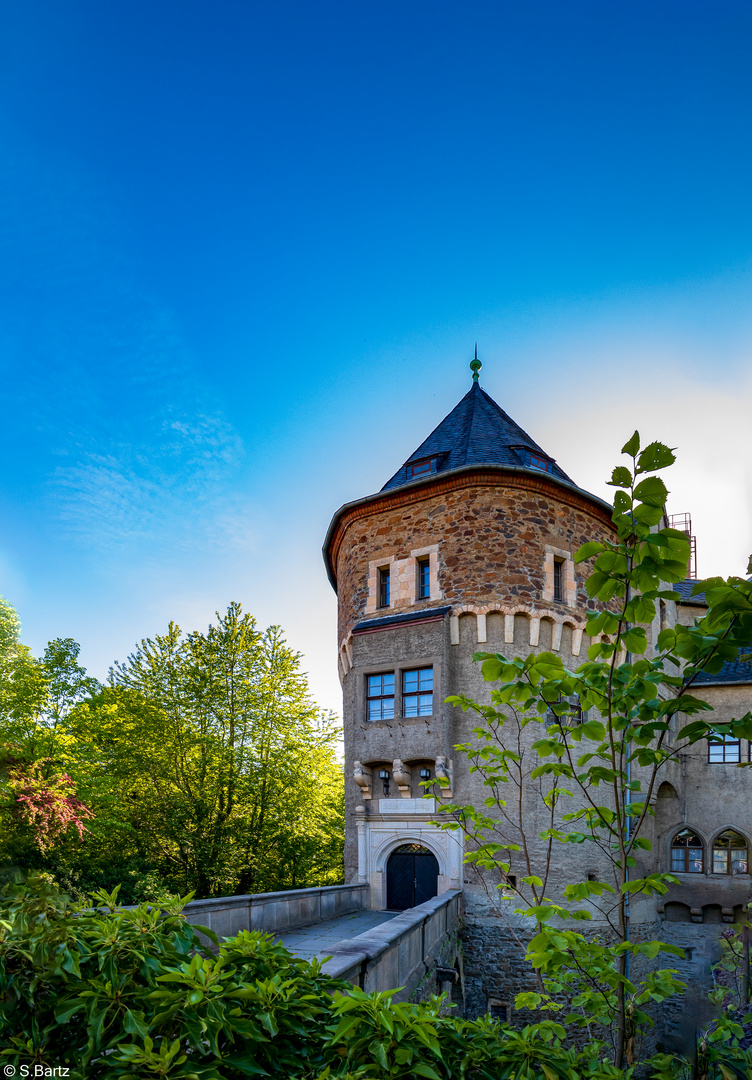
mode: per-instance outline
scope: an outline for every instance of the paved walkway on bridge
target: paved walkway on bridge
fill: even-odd
[[[345,939],[359,935],[395,917],[401,912],[365,910],[344,915],[328,921],[294,929],[277,936],[276,939],[297,956],[309,960],[315,957],[322,958],[331,954],[332,946]]]

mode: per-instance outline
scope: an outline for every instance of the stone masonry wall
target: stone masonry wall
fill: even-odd
[[[482,475],[473,473],[414,489],[408,488],[344,513],[339,529],[332,539],[339,605],[339,643],[344,642],[355,624],[367,613],[370,571],[374,562],[409,558],[411,551],[438,544],[438,585],[442,601],[460,605],[486,604],[503,599],[554,607],[554,602],[543,599],[546,588],[546,546],[572,553],[584,542],[613,534],[607,513],[574,492],[532,475],[493,473]],[[437,605],[436,597],[416,603],[409,598],[398,603],[394,598],[389,614]],[[579,573],[576,591],[577,606],[585,607],[584,575]]]

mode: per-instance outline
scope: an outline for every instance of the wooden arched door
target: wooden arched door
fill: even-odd
[[[408,843],[400,846],[390,855],[387,865],[387,909],[392,910],[405,910],[436,896],[438,891],[438,863],[435,856],[426,848],[416,843]]]

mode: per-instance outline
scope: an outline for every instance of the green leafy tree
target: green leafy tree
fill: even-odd
[[[48,646],[42,661],[33,657],[29,649],[20,642],[20,621],[14,607],[6,600],[0,597],[0,776],[4,782],[0,794],[0,814],[3,824],[1,846],[6,862],[35,866],[71,829],[80,841],[87,829],[84,823],[93,814],[79,796],[75,780],[65,771],[65,764],[54,751],[55,732],[59,721],[67,716],[74,703],[99,686],[77,663],[78,647],[71,639],[53,641]]]
[[[124,664],[116,665],[104,688],[79,664],[79,646],[69,637],[50,642],[39,661],[19,641],[19,620],[11,605],[0,606],[0,863],[12,868],[45,870],[67,888],[78,890],[121,884],[128,902],[193,888],[199,895],[334,883],[341,879],[344,807],[342,770],[335,753],[337,726],[312,703],[298,655],[288,648],[278,627],[261,632],[236,604],[204,633],[184,634],[172,623],[165,635],[146,640]]]
[[[160,869],[173,886],[205,896],[339,880],[343,775],[335,754],[336,728],[331,718],[322,714],[311,699],[298,655],[288,647],[278,626],[262,632],[237,603],[204,632],[184,635],[174,622],[164,634],[143,641],[135,653],[112,669],[107,688],[72,711],[69,727],[76,739],[76,752],[105,786],[114,781],[121,803],[113,812],[129,822],[140,856]]]
[[[562,998],[570,1002],[567,1023],[604,1033],[616,1068],[633,1064],[639,1054],[640,1038],[651,1021],[648,1007],[683,989],[671,969],[651,966],[662,953],[682,952],[660,941],[634,941],[629,935],[629,896],[666,893],[672,874],[651,872],[645,858],[651,846],[644,830],[662,768],[695,741],[730,733],[737,737],[752,738],[752,714],[725,725],[714,724],[710,706],[691,691],[700,671],[715,672],[752,642],[752,583],[742,578],[713,579],[695,586],[706,594],[708,613],[694,625],[661,630],[653,651],[647,633],[659,601],[680,599],[670,585],[685,578],[689,552],[686,535],[664,526],[666,487],[658,473],[675,461],[673,451],[658,442],[641,449],[637,432],[622,449],[630,464],[614,468],[610,483],[615,487],[612,540],[584,544],[575,561],[591,563],[586,589],[594,608],[587,613],[588,659],[575,670],[568,670],[559,655],[547,651],[521,658],[478,652],[484,679],[493,685],[489,705],[461,696],[448,699],[479,717],[474,741],[461,746],[488,790],[485,807],[450,805],[444,810],[454,818],[441,827],[463,830],[469,843],[466,859],[495,880],[505,896],[516,894],[519,912],[530,917],[536,927],[526,953],[539,982],[538,992],[519,995],[517,1006],[560,1010]],[[551,887],[551,866],[566,863],[566,846],[592,845],[608,870],[603,881],[573,881],[558,891]],[[525,794],[536,786],[548,821],[542,831],[525,819]],[[518,873],[516,886],[507,879],[513,859]],[[598,931],[588,933],[582,924],[598,920]]]
[[[0,596],[0,718],[3,728],[3,740],[18,746],[34,745],[34,741],[38,734],[38,721],[46,701],[48,678],[42,663],[34,658],[29,649],[20,642],[20,620],[14,607],[5,599]]]

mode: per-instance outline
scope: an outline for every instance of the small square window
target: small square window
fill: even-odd
[[[529,463],[532,468],[539,469],[543,471],[552,472],[552,463],[539,455],[531,453],[529,459]]]
[[[373,721],[394,719],[395,681],[394,672],[389,672],[367,676],[367,719]]]
[[[402,685],[403,697],[403,716],[407,718],[412,717],[433,715],[433,670],[431,666],[427,668],[403,671],[403,681]]]
[[[430,598],[430,560],[427,558],[418,560],[417,565],[417,577],[418,581],[417,594],[417,599],[423,599]]]
[[[740,763],[741,759],[741,744],[739,740],[730,735],[718,737],[723,741],[712,741],[708,740],[708,759],[709,763]]]
[[[546,727],[556,724],[572,726],[587,722],[589,714],[588,710],[583,709],[577,694],[566,697],[560,695],[556,703],[559,713],[554,709],[553,705],[549,705],[545,715],[545,723]]]
[[[408,474],[411,477],[417,477],[430,474],[436,471],[437,458],[433,457],[412,463],[407,466]]]
[[[390,570],[388,567],[379,569],[378,574],[378,607],[382,608],[390,606]]]
[[[508,1003],[502,1002],[495,999],[488,999],[488,1012],[492,1020],[502,1023],[507,1023],[509,1019],[510,1011]]]

